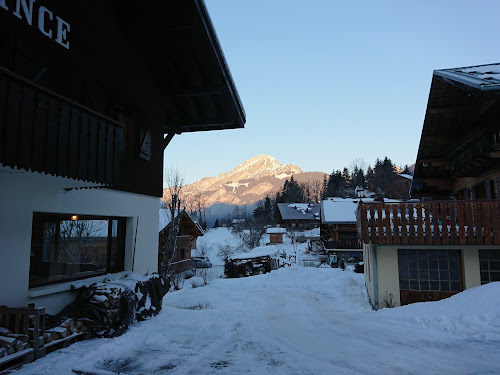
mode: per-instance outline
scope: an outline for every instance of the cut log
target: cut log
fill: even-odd
[[[49,343],[53,341],[54,340],[53,336],[51,332],[46,331],[44,335],[44,341],[47,343]]]
[[[68,332],[70,334],[76,333],[75,332],[75,324],[73,319],[68,319],[66,320],[60,324],[60,326],[65,328]]]
[[[0,336],[0,347],[12,347],[16,345],[17,343],[17,339],[12,337],[4,336]]]
[[[18,334],[11,334],[13,333],[5,335],[8,337],[11,337],[17,339],[19,341],[24,343],[29,341],[29,337],[28,335]]]
[[[0,348],[0,358],[4,357],[4,356],[8,355],[8,350],[5,348]]]
[[[53,334],[52,335],[54,340],[58,340],[64,338],[68,336],[68,331],[66,328],[62,327],[55,327],[48,330],[47,331]]]
[[[0,327],[0,335],[6,336],[7,335],[12,333],[11,331],[4,327]]]

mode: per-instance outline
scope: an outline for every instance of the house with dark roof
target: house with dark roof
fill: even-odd
[[[171,274],[177,274],[194,268],[193,262],[191,257],[191,253],[197,246],[197,238],[205,234],[200,224],[191,217],[184,209],[175,215],[179,216],[178,221],[179,229],[176,238],[176,250],[173,256],[171,266],[169,270]],[[173,244],[168,244],[168,236],[173,224],[171,220],[171,212],[167,209],[160,209],[160,227],[158,253],[161,254],[164,250],[168,254]],[[162,261],[161,255],[158,262]],[[168,260],[163,259],[166,263]]]
[[[388,203],[367,203],[359,205],[358,216],[358,229],[363,246],[365,265],[365,280],[371,304],[376,308],[402,305],[414,302],[438,300],[476,286],[495,281],[500,281],[500,214],[499,210],[500,188],[500,64],[483,65],[434,71],[422,131],[411,189],[411,198],[420,198],[420,202]]]
[[[361,199],[341,198],[329,198],[320,202],[321,221],[320,230],[320,236],[327,253],[331,256],[336,256],[338,261],[343,260],[346,262],[358,262],[363,260],[361,243],[358,239],[357,230],[357,220],[356,216],[358,204]]]
[[[311,229],[318,226],[320,222],[320,205],[316,203],[277,203],[277,208],[276,213],[277,221],[280,225],[282,227],[295,230]]]
[[[72,287],[78,279],[89,283],[118,278],[129,272],[158,272],[158,213],[163,186],[164,150],[176,134],[204,131],[244,128],[245,114],[213,26],[203,0],[167,1],[147,3],[128,0],[94,3],[56,0],[43,2],[6,0],[0,2],[0,283],[0,305],[19,307],[34,304],[45,307],[48,313],[54,314],[76,297]]]

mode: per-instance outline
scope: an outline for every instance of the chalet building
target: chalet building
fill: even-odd
[[[190,215],[184,210],[180,211],[179,228],[176,241],[176,251],[172,260],[171,273],[175,274],[189,270],[194,268],[193,262],[191,258],[191,251],[197,248],[197,238],[204,235],[204,231],[198,222],[194,221]],[[172,226],[171,217],[171,212],[167,209],[160,209],[160,222],[159,245],[159,255],[165,247],[168,246],[168,234]]]
[[[320,236],[328,255],[336,255],[339,262],[343,259],[346,262],[357,262],[362,260],[362,247],[357,234],[357,222],[356,215],[359,199],[341,198],[329,198],[320,202],[321,213]]]
[[[311,229],[319,225],[320,217],[320,205],[315,203],[277,203],[277,208],[276,212],[277,220],[281,227],[289,229],[300,230],[304,230]]]
[[[243,128],[246,117],[203,0],[166,1],[149,3],[126,0],[95,3],[54,0],[0,0],[0,260],[0,305],[19,307],[32,303],[45,307],[48,313],[55,313],[75,297],[70,291],[75,280],[99,281],[106,277],[114,279],[130,271],[144,273],[158,271],[158,209],[162,190],[164,149],[177,133]]]
[[[413,198],[420,198],[421,202],[392,203],[386,204],[368,203],[360,205],[358,216],[358,228],[363,244],[365,263],[365,278],[370,301],[375,308],[403,305],[414,302],[435,300],[448,297],[465,289],[500,280],[500,214],[499,210],[500,180],[500,64],[487,65],[434,71],[417,158],[411,193]]]

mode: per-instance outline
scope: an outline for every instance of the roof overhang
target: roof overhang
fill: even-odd
[[[440,197],[448,196],[453,193],[453,179],[457,177],[471,177],[479,173],[495,161],[487,156],[477,165],[468,164],[466,169],[458,169],[454,163],[456,156],[471,144],[477,138],[490,130],[494,125],[490,124],[490,119],[495,118],[500,108],[500,64],[485,65],[441,70],[434,71],[424,120],[411,190],[413,197],[426,196]]]
[[[149,58],[159,79],[162,97],[165,122],[163,126],[164,134],[176,134],[191,132],[243,128],[245,121],[245,113],[211,20],[203,0],[166,0],[147,5],[143,3],[130,0],[122,0],[116,5],[125,17],[130,36]]]

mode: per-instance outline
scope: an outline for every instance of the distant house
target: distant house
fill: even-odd
[[[277,221],[281,227],[292,229],[311,229],[318,226],[320,222],[320,205],[315,203],[277,203]]]
[[[368,203],[360,205],[358,213],[358,227],[363,246],[365,265],[365,280],[371,304],[376,308],[403,305],[414,302],[439,300],[470,288],[494,281],[500,281],[500,214],[499,210],[500,186],[500,64],[487,65],[434,71],[417,157],[411,192],[412,198],[421,198],[422,202],[386,203]]]
[[[337,256],[338,261],[343,260],[346,262],[357,262],[363,260],[361,243],[358,239],[357,230],[357,222],[356,213],[360,199],[342,198],[329,198],[320,203],[321,215],[320,236],[323,243],[328,254]],[[373,201],[370,197],[365,199]]]
[[[198,222],[194,221],[190,215],[183,209],[180,214],[179,230],[176,241],[177,248],[172,260],[171,273],[175,274],[189,270],[194,268],[191,256],[192,249],[196,249],[197,238],[204,235],[204,232]],[[172,227],[171,214],[168,209],[160,209],[160,227],[163,225],[159,233],[159,253],[163,250],[165,246],[168,246],[167,240],[168,238],[168,234]]]
[[[278,227],[274,227],[272,228],[267,228],[266,233],[269,234],[270,238],[270,244],[282,244],[283,242],[283,234],[287,233],[285,228]]]

